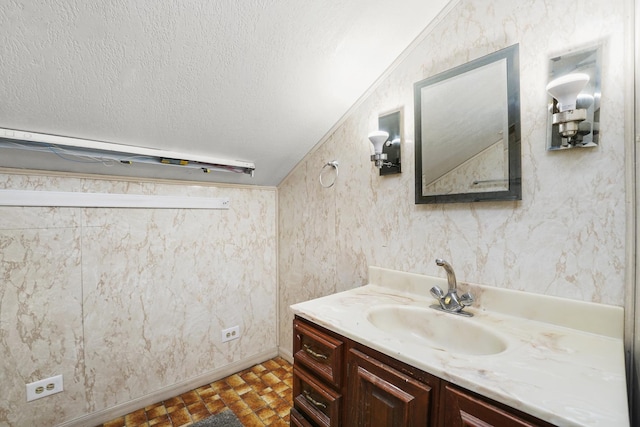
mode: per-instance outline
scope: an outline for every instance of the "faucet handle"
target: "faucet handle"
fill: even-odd
[[[436,286],[435,286],[431,288],[430,292],[433,297],[439,301],[440,301],[443,299],[444,295],[444,293],[440,287]]]
[[[462,306],[469,306],[473,304],[475,300],[472,294],[467,292],[460,296],[460,297],[459,301]]]

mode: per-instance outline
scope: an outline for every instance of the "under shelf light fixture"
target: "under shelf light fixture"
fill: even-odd
[[[102,163],[106,165],[112,162],[117,162],[127,165],[132,165],[136,163],[176,166],[184,168],[199,169],[205,173],[216,172],[229,172],[246,174],[254,176],[255,164],[250,162],[223,159],[207,156],[187,154],[177,152],[83,139],[10,129],[0,128],[0,147],[29,150],[43,152],[51,152],[66,160],[73,161]]]

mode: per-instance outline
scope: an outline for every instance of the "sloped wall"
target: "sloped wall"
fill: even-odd
[[[284,353],[291,352],[291,312],[287,307],[296,302],[366,284],[368,265],[441,276],[445,274],[433,263],[436,257],[446,258],[454,266],[459,280],[601,303],[623,305],[625,260],[624,91],[624,1],[586,1],[579,4],[546,0],[521,1],[495,0],[482,2],[463,0],[427,32],[405,59],[359,105],[352,110],[330,136],[279,186],[279,250],[280,346]],[[520,43],[520,67],[523,201],[438,205],[414,205],[414,140],[413,83],[515,43]],[[547,96],[545,92],[549,57],[597,43],[604,42],[604,64],[602,83],[601,145],[597,149],[546,152]],[[377,128],[377,115],[403,106],[404,110],[403,173],[399,176],[379,177],[369,159],[371,148],[366,134]],[[337,183],[330,189],[321,188],[317,178],[324,162],[339,160],[340,172]]]

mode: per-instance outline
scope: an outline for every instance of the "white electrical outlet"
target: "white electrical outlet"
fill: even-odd
[[[63,391],[63,375],[59,375],[27,384],[26,383],[27,402],[45,397],[53,394],[58,393]]]
[[[223,330],[222,331],[222,342],[225,342],[240,338],[240,333],[239,326],[237,325]]]

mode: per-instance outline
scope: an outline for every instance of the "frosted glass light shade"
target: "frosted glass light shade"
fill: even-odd
[[[558,108],[560,112],[576,109],[576,98],[589,81],[589,75],[582,73],[571,73],[553,80],[547,85],[546,89],[549,94],[558,101]]]
[[[374,147],[374,153],[378,154],[382,153],[383,145],[387,141],[389,137],[389,133],[385,131],[374,131],[369,134],[368,137]]]

